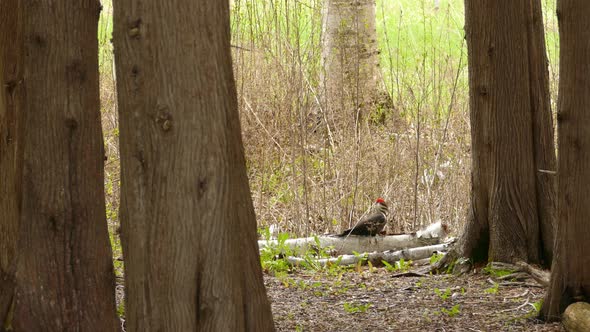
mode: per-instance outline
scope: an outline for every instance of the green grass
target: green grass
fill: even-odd
[[[381,64],[384,73],[392,69],[410,72],[423,66],[430,67],[437,59],[444,59],[449,56],[457,60],[466,49],[464,42],[464,0],[442,0],[436,9],[431,0],[376,0],[376,23],[379,46],[381,50]],[[269,51],[286,42],[273,36],[286,36],[288,40],[287,45],[294,49],[298,48],[306,50],[319,46],[320,38],[322,0],[286,1],[259,1],[233,1],[231,18],[232,36],[235,41],[256,43],[266,39]],[[542,0],[547,46],[550,60],[554,62],[557,58],[559,40],[557,22],[555,15],[556,0]],[[112,0],[102,0],[103,9],[99,21],[99,45],[103,48],[107,48],[112,36],[113,25],[112,12]],[[391,64],[389,59],[394,59],[397,63]]]
[[[486,273],[496,278],[500,278],[512,274],[516,272],[515,270],[507,269],[495,268],[490,264],[489,264],[482,270]]]
[[[111,42],[113,28],[112,1],[110,0],[101,1],[103,8],[99,19],[98,30],[99,56],[99,66],[101,73],[110,72],[112,68],[112,62],[113,58],[112,54],[113,50]]]
[[[373,305],[370,303],[366,303],[364,304],[360,303],[358,304],[354,303],[346,302],[342,304],[344,309],[347,313],[364,313]]]
[[[424,85],[432,79],[437,80],[434,76],[438,73],[440,80],[446,75],[453,74],[446,71],[453,64],[457,66],[462,53],[466,53],[466,47],[463,41],[464,33],[463,29],[464,23],[463,0],[456,0],[442,1],[438,9],[434,8],[432,1],[403,0],[397,1],[378,0],[377,5],[377,29],[379,44],[381,51],[381,64],[386,84],[390,91],[399,98],[404,86],[416,88]],[[432,94],[435,86],[431,85],[421,94]],[[448,92],[445,98],[451,98]],[[462,66],[467,65],[464,60]]]

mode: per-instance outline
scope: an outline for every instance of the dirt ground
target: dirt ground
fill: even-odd
[[[276,277],[265,274],[265,283],[271,303],[277,331],[557,331],[565,331],[559,323],[545,324],[537,320],[535,307],[543,298],[545,290],[531,279],[520,282],[506,282],[498,280],[496,287],[490,275],[476,271],[466,276],[434,275],[415,277],[393,277],[394,273],[382,268],[364,269],[360,271],[350,271],[331,276],[325,273],[300,270],[284,276]]]

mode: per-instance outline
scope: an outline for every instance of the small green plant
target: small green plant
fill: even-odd
[[[499,285],[498,283],[494,283],[494,286],[493,286],[489,288],[484,290],[486,292],[484,293],[492,294],[496,294],[498,293]]]
[[[448,288],[443,291],[438,288],[435,288],[434,290],[435,294],[439,296],[443,301],[446,301],[448,299],[451,294],[451,290],[452,289]]]
[[[287,273],[282,271],[279,271],[274,273],[275,277],[282,283],[285,288],[289,288],[294,285],[295,281],[291,278],[289,278]]]
[[[413,262],[411,260],[405,261],[403,258],[398,261],[395,263],[397,270],[401,272],[408,272]]]
[[[430,258],[430,264],[433,265],[440,261],[444,256],[444,254],[442,253],[433,253],[433,254]]]
[[[260,255],[261,265],[264,271],[273,273],[273,274],[290,272],[292,268],[291,264],[287,261],[286,257],[290,256],[294,253],[291,248],[285,244],[286,240],[290,237],[287,233],[280,233],[277,238],[277,242],[268,245],[261,250]],[[270,238],[270,232],[266,229],[259,230],[268,241]]]
[[[387,113],[387,109],[382,105],[377,105],[377,107],[370,112],[369,116],[369,120],[372,124],[379,125],[383,125],[385,122]]]
[[[264,240],[268,240],[271,238],[271,234],[270,229],[269,227],[259,227],[257,230],[258,235],[264,239]]]
[[[316,255],[320,258],[326,258],[330,257],[329,251],[333,250],[334,248],[333,246],[323,247],[322,246],[319,238],[317,235],[313,235],[314,239],[315,246],[314,251],[315,249]]]
[[[335,262],[326,264],[327,272],[328,276],[334,277],[341,278],[343,273],[347,270],[346,266],[341,265],[341,261],[343,257],[344,256],[341,256],[337,258]]]
[[[375,271],[375,269],[373,265],[370,261],[368,261],[369,271],[370,273],[374,273]]]
[[[309,248],[303,255],[305,262],[304,267],[312,270],[319,271],[325,268],[324,267],[316,261],[319,259],[326,258],[330,258],[329,252],[334,247],[322,247],[318,236],[314,234],[314,244],[313,248]],[[328,264],[325,265],[329,267]]]
[[[322,283],[320,282],[314,282],[311,284],[311,288],[318,288],[322,287]]]
[[[301,291],[303,291],[307,289],[308,288],[308,284],[302,280],[299,280],[297,283],[297,289]]]
[[[361,304],[355,304],[347,302],[346,301],[343,305],[344,309],[347,313],[360,313],[358,312],[365,313],[372,305],[371,303]]]
[[[117,306],[117,315],[120,317],[125,317],[125,306],[124,301],[121,301]]]
[[[386,261],[382,260],[382,262],[385,267],[387,271],[391,272],[395,272],[396,270],[396,268],[392,265]]]
[[[359,253],[355,251],[353,251],[354,256],[358,259],[356,264],[355,265],[355,269],[358,273],[362,272],[362,268],[361,267],[368,259],[368,254],[364,253]]]
[[[345,294],[350,289],[347,287],[343,287],[339,288],[332,292],[332,294],[337,295]]]
[[[453,317],[459,314],[460,312],[460,306],[461,305],[457,304],[453,306],[452,305],[451,309],[442,308],[441,311],[443,313],[450,317]]]
[[[391,264],[386,261],[382,260],[382,262],[388,272],[408,272],[412,264],[412,260],[406,261],[404,259],[400,259],[400,260],[395,262],[395,266]]]
[[[487,266],[483,268],[484,273],[488,274],[496,278],[500,278],[514,273],[516,272],[515,270],[507,269],[501,269],[492,267],[490,263]]]
[[[457,263],[458,259],[454,259],[456,260],[452,260],[448,265],[446,271],[447,274],[449,274],[453,273],[454,268]]]
[[[335,260],[329,261],[324,264],[318,262],[319,259],[331,258],[330,252],[335,248],[332,246],[322,247],[319,237],[314,235],[314,239],[315,245],[303,253],[301,255],[304,261],[301,263],[301,267],[309,270],[326,272],[328,276],[336,277],[340,275],[349,268],[340,264],[343,257],[342,255]]]
[[[538,316],[542,308],[543,302],[543,300],[542,299],[533,303],[532,302],[533,309],[526,313],[522,318],[527,319],[533,318]]]

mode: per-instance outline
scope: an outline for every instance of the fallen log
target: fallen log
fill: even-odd
[[[333,247],[335,255],[350,254],[354,252],[382,252],[390,250],[398,250],[406,248],[413,248],[423,246],[439,244],[443,240],[447,233],[446,225],[440,222],[437,222],[415,233],[407,234],[384,236],[374,236],[376,237],[351,235],[346,237],[324,236],[288,239],[283,244],[298,253],[304,253],[311,249],[316,248],[319,243],[319,247]],[[278,240],[260,240],[258,243],[260,249],[278,244]]]
[[[566,331],[571,332],[579,332],[590,331],[590,304],[585,302],[577,302],[568,306],[564,312],[563,316],[562,323]]]
[[[412,248],[394,251],[376,252],[353,255],[347,254],[336,257],[310,260],[303,258],[291,256],[287,257],[288,262],[294,265],[299,265],[307,263],[312,263],[320,266],[324,266],[328,264],[348,265],[365,264],[369,262],[374,265],[381,265],[383,261],[393,265],[394,264],[402,259],[407,260],[416,260],[428,258],[434,253],[447,251],[452,244],[453,243],[448,243]]]

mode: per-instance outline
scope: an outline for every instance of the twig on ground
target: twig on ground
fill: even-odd
[[[499,312],[503,312],[516,311],[522,309],[524,307],[529,304],[529,299],[527,298],[524,303],[514,308],[513,308],[502,310]]]
[[[513,296],[505,297],[503,298],[503,302],[506,302],[506,300],[511,299],[519,298],[523,297],[529,293],[529,291],[528,289],[526,290],[521,294],[518,294]]]
[[[518,282],[503,282],[499,283],[500,286],[509,287],[517,287],[515,286],[524,287],[539,288],[543,288],[545,287],[541,285],[536,283]]]

